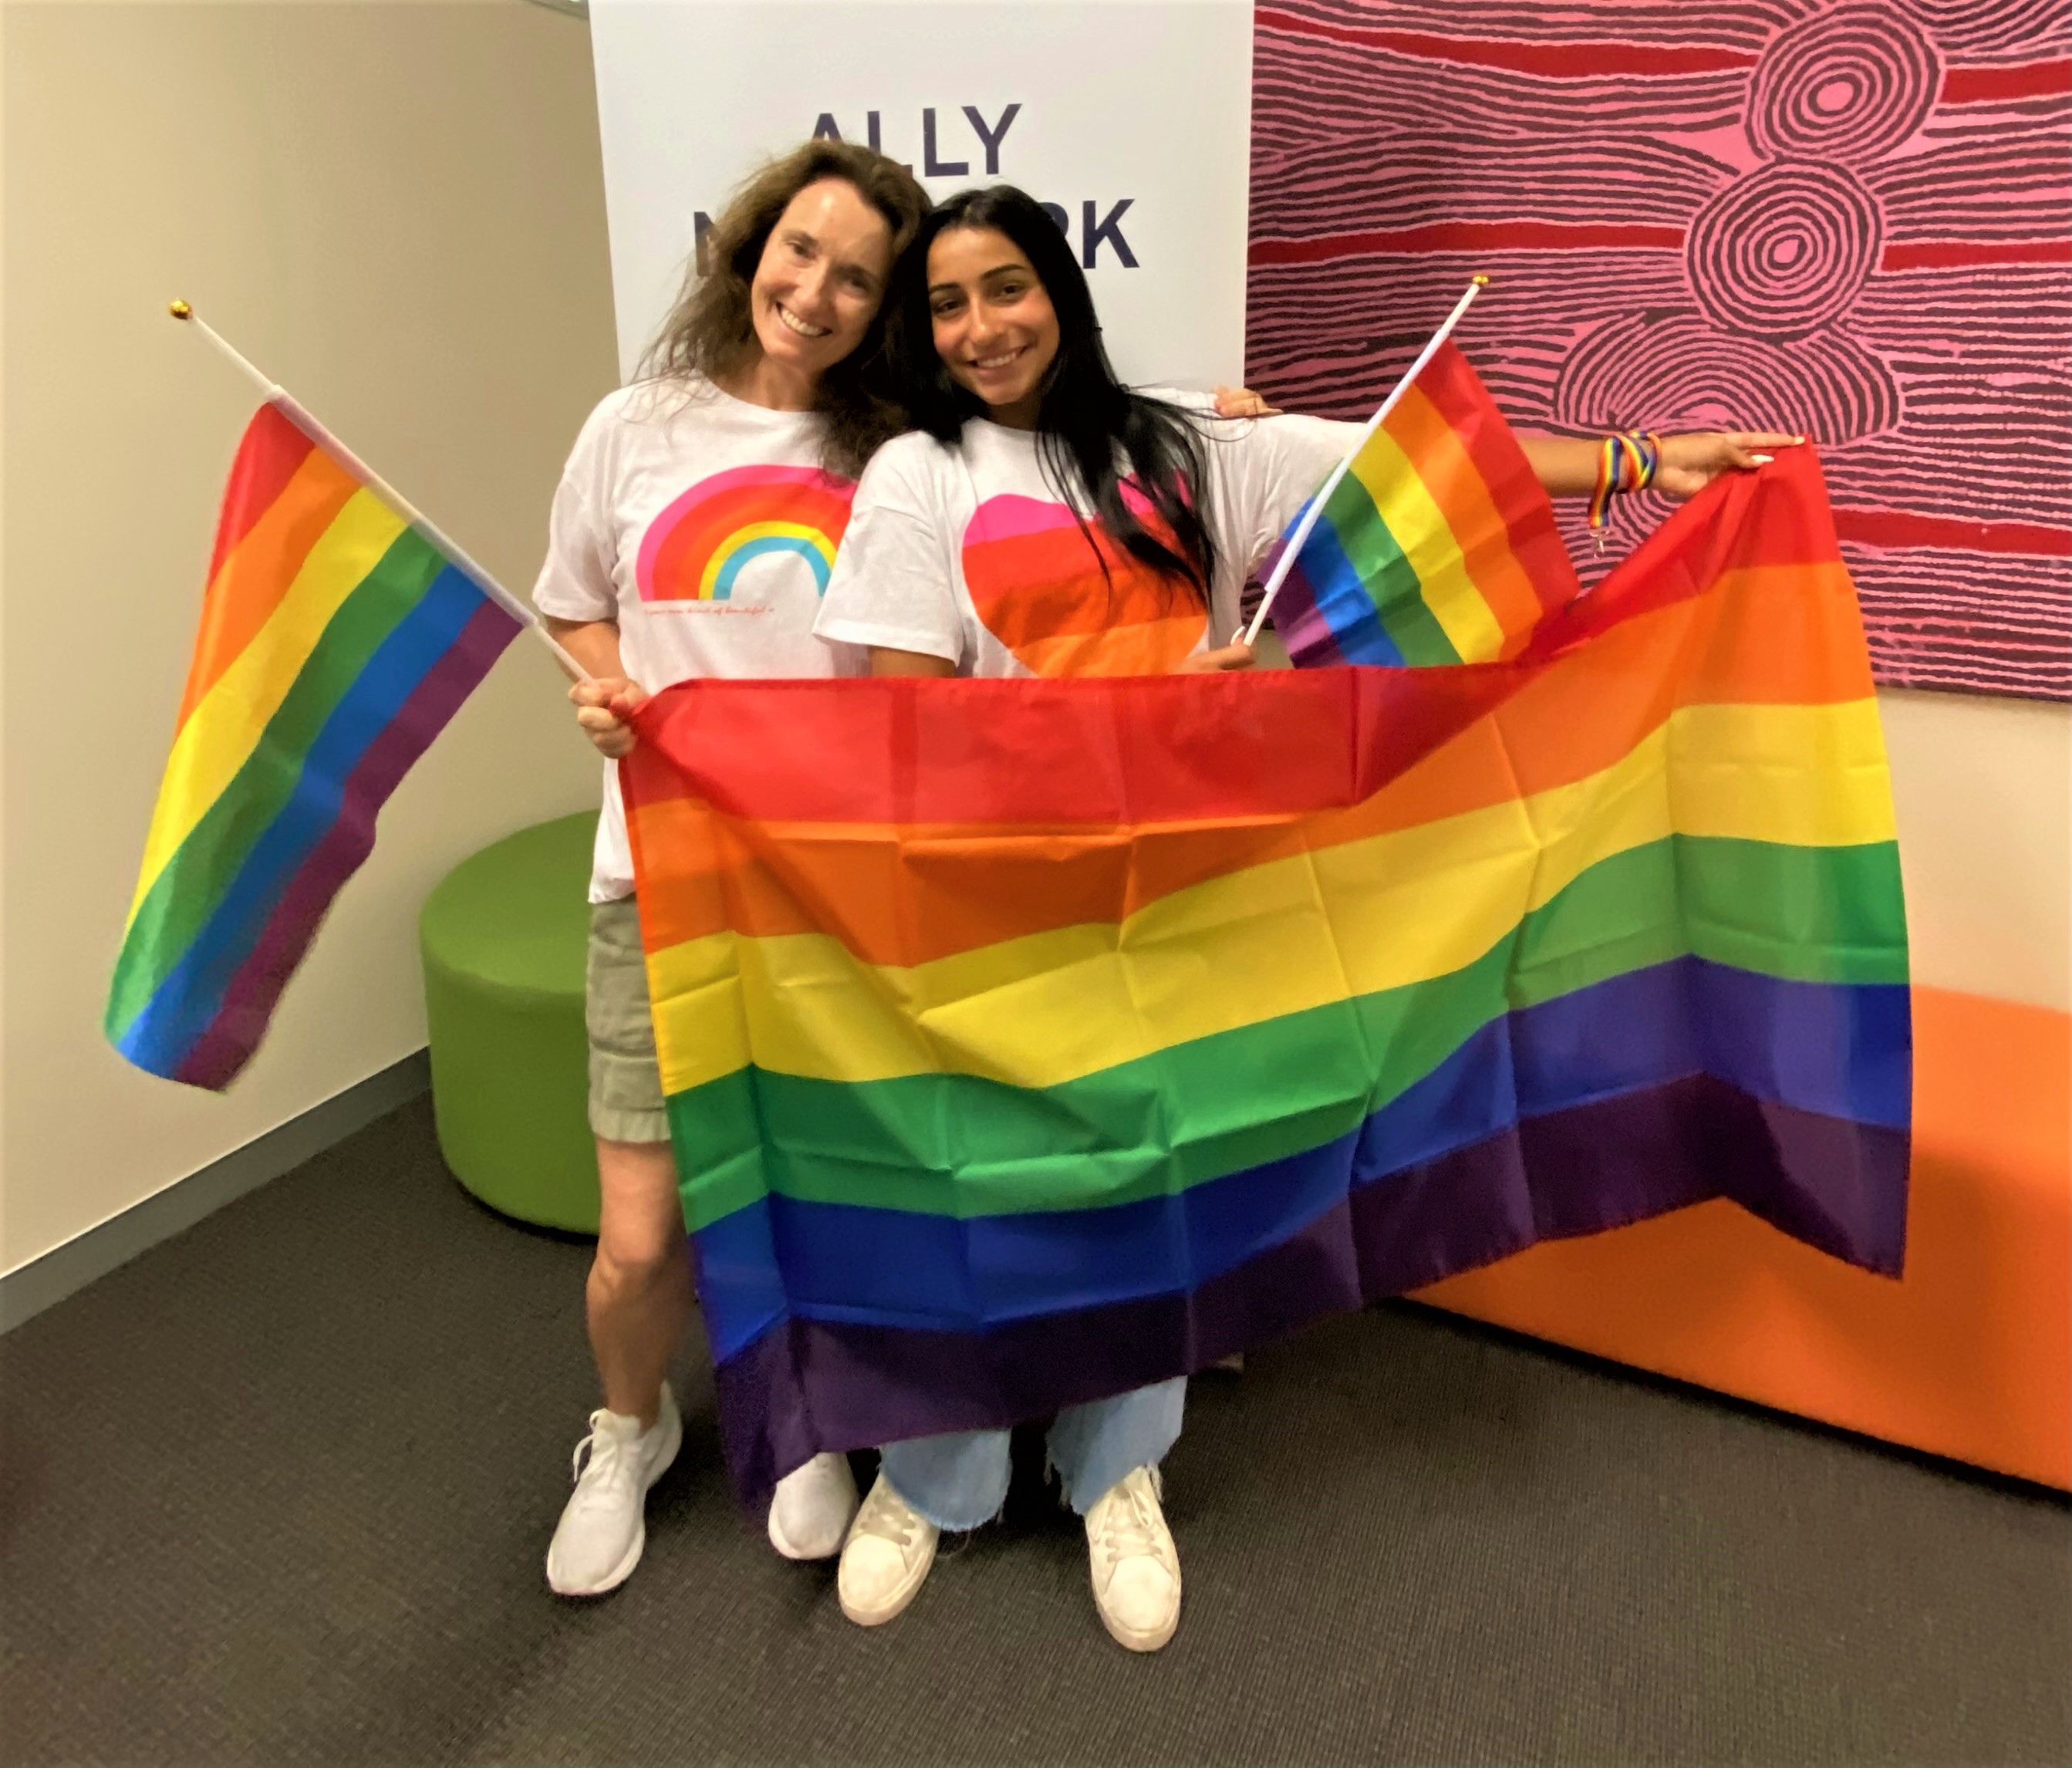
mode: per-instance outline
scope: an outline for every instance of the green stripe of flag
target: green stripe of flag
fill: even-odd
[[[1462,659],[1423,598],[1421,582],[1363,483],[1349,471],[1335,491],[1326,509],[1345,557],[1372,594],[1382,625],[1408,665],[1433,666],[1461,662]]]
[[[1678,835],[1606,859],[1586,872],[1479,960],[1449,975],[1195,1040],[1048,1089],[1018,1089],[972,1076],[930,1075],[849,1084],[748,1069],[673,1096],[668,1107],[693,1231],[754,1202],[768,1189],[804,1199],[969,1216],[1124,1203],[1192,1186],[1331,1141],[1423,1078],[1492,1019],[1686,954],[1788,980],[1832,983],[1905,983],[1908,970],[1896,845],[1889,842],[1821,849]],[[787,1126],[782,1145],[763,1141],[764,1119]]]
[[[195,938],[257,843],[296,789],[310,746],[379,648],[423,596],[446,561],[417,532],[405,527],[335,612],[248,759],[181,844],[152,885],[125,936],[111,990],[107,1022],[110,1038],[119,1040]]]

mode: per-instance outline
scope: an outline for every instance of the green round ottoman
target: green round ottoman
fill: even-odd
[[[587,1051],[584,1009],[588,884],[597,813],[590,811],[524,829],[464,860],[430,893],[420,920],[437,1140],[447,1164],[463,1186],[495,1210],[532,1223],[595,1233],[600,1210],[594,1145],[586,1120]]]

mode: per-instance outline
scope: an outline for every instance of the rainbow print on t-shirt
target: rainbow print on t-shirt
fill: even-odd
[[[636,582],[642,602],[655,605],[731,600],[738,574],[750,561],[776,553],[797,557],[811,573],[816,592],[824,594],[850,511],[855,484],[816,468],[792,466],[756,465],[727,470],[705,479],[672,500],[645,531],[636,562]]]
[[[1050,500],[1005,493],[987,499],[976,510],[963,536],[962,562],[967,589],[979,619],[1034,673],[1039,676],[1113,676],[1167,673],[1198,645],[1207,627],[1206,612],[1198,592],[1178,579],[1161,575],[1116,545],[1096,518],[1089,516],[1084,532],[1067,505]],[[1126,504],[1149,530],[1168,545],[1178,545],[1147,498],[1126,481],[1121,488]]]

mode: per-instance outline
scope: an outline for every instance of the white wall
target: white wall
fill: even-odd
[[[223,475],[255,397],[204,344],[164,316],[166,299],[183,295],[509,585],[528,591],[558,466],[589,405],[617,380],[589,35],[581,21],[517,0],[396,4],[8,4],[0,14],[5,98],[4,726],[4,1120],[0,1133],[0,1272],[15,1268],[422,1046],[415,915],[427,890],[458,858],[516,827],[594,801],[595,763],[569,723],[553,665],[523,636],[388,804],[372,859],[346,889],[253,1065],[224,1097],[196,1092],[132,1071],[102,1042],[98,1019],[182,688]]]

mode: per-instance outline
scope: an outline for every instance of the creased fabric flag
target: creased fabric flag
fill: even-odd
[[[226,1087],[255,1051],[279,996],[339,889],[371,850],[378,809],[516,634],[522,623],[269,401],[248,425],[224,494],[193,663],[110,990],[104,1029],[117,1051],[146,1071],[212,1089]]]
[[[730,1465],[751,1494],[819,1450],[1013,1421],[1202,1367],[1303,1324],[1560,1236],[1589,1232],[1720,1196],[1842,1260],[1896,1273],[1903,1253],[1911,1079],[1907,951],[1889,785],[1862,628],[1811,450],[1800,449],[1683,508],[1592,594],[1545,617],[1516,658],[1448,669],[1346,669],[1122,680],[705,683],[664,693],[639,713],[640,746],[623,767],[658,1039]]]
[[[1492,660],[1516,654],[1544,613],[1567,604],[1581,589],[1556,526],[1552,507],[1515,438],[1464,356],[1449,341],[1435,352],[1333,489],[1273,602],[1274,626],[1297,667],[1342,664],[1425,666]],[[1303,518],[1299,512],[1281,541],[1288,545]]]

